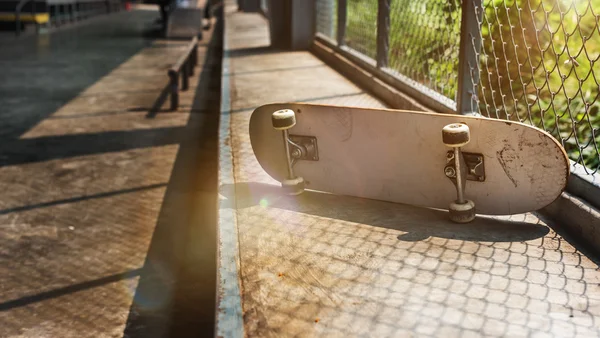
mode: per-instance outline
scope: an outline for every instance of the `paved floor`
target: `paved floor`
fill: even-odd
[[[269,48],[267,23],[260,15],[237,12],[233,1],[227,1],[226,22],[226,75],[231,95],[230,108],[223,112],[221,132],[220,212],[221,270],[218,332],[226,336],[238,334],[267,337],[352,337],[359,336],[392,337],[474,337],[478,336],[543,337],[600,337],[600,274],[597,263],[587,257],[532,213],[499,218],[479,217],[473,223],[461,225],[450,223],[445,212],[377,201],[310,192],[295,197],[283,196],[277,182],[267,175],[257,162],[249,142],[248,125],[253,108],[267,103],[297,101],[380,107],[384,105],[364,92],[308,52],[279,52]]]
[[[216,198],[216,134],[218,119],[220,68],[219,34],[209,33],[199,49],[200,60],[196,75],[190,82],[190,90],[180,95],[181,108],[175,112],[167,112],[168,101],[163,101],[167,82],[166,71],[180,56],[186,42],[153,39],[157,9],[116,13],[43,36],[29,36],[0,46],[0,183],[0,324],[0,337],[141,337],[173,335],[182,336],[203,336],[213,331],[215,270],[214,218]]]

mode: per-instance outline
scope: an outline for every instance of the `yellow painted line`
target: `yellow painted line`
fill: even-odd
[[[47,23],[49,20],[49,13],[41,13],[32,15],[31,13],[22,13],[20,16],[20,20],[23,21],[36,22],[41,24],[42,23]],[[0,13],[0,21],[16,21],[16,15],[13,13]]]

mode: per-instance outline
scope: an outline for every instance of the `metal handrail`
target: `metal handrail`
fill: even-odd
[[[32,1],[35,2],[35,0],[21,0],[17,5],[15,11],[15,19],[16,29],[15,31],[17,36],[21,35],[20,34],[21,27],[20,16],[22,8],[28,3]],[[35,18],[35,3],[32,7],[31,13],[33,17]],[[34,19],[34,23],[38,24],[36,20]]]

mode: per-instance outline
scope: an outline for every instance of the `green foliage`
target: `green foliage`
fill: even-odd
[[[392,2],[391,10],[390,47],[389,63],[392,68],[418,82],[450,98],[454,98],[457,90],[457,81],[458,53],[460,26],[460,15],[459,6],[455,0],[431,0],[427,1],[397,0]]]
[[[600,25],[600,0],[483,0],[484,14],[481,31],[483,40],[479,68],[480,80],[478,85],[481,113],[489,117],[507,119],[529,123],[547,131],[560,140],[572,159],[593,169],[600,167],[598,151],[600,140]],[[453,99],[457,91],[458,53],[461,10],[458,0],[392,0],[390,36],[390,67],[416,81]],[[378,0],[348,0],[347,45],[375,59]]]
[[[347,22],[346,35],[346,44],[350,47],[372,58],[376,57],[377,43],[376,33],[377,29],[377,10],[378,0],[348,0]]]
[[[482,29],[483,45],[481,58],[480,109],[483,114],[492,117],[516,120],[532,124],[547,131],[561,141],[572,159],[595,170],[600,164],[597,147],[600,142],[598,128],[600,121],[598,110],[600,103],[598,80],[600,80],[600,35],[597,22],[600,18],[595,16],[590,7],[600,12],[600,0],[580,0],[573,2],[558,0],[483,0],[485,9]]]

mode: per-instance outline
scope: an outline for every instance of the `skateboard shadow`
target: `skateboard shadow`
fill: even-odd
[[[457,224],[448,220],[447,211],[347,196],[343,196],[313,191],[306,191],[298,196],[292,196],[284,195],[279,186],[251,182],[221,185],[220,193],[227,199],[221,201],[220,208],[244,209],[260,205],[266,207],[286,210],[323,217],[402,231],[407,233],[397,236],[400,241],[418,241],[433,237],[471,241],[498,242],[515,242],[531,240],[545,236],[549,231],[548,227],[541,224],[524,221],[524,216],[520,215],[500,219],[489,216],[478,215],[473,222],[466,224]]]

